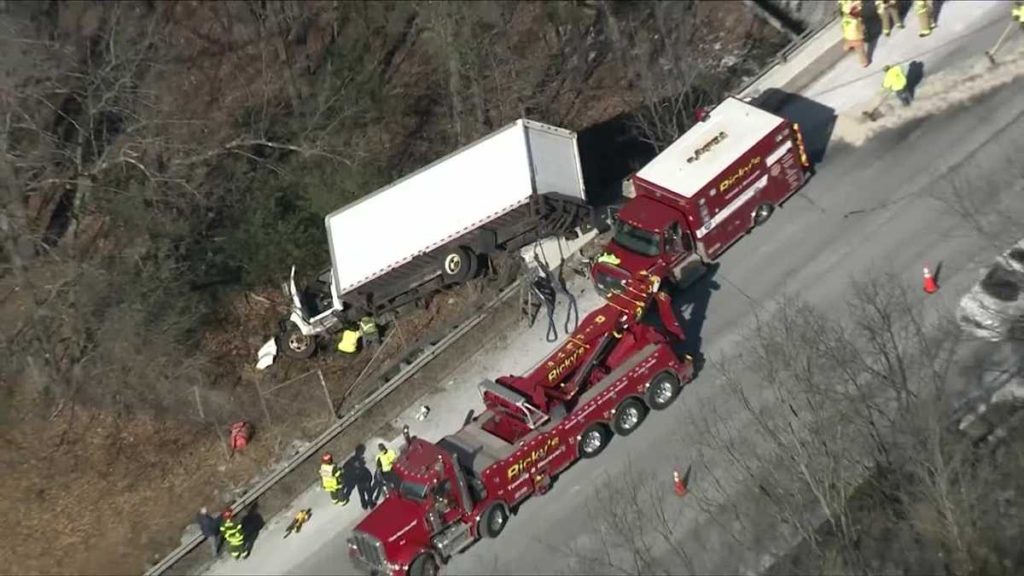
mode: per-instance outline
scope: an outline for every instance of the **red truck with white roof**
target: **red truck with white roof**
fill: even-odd
[[[716,259],[731,245],[770,216],[775,208],[797,191],[811,174],[811,166],[798,124],[730,96],[632,177],[632,198],[617,212],[614,235],[592,266],[592,278],[599,292],[604,295],[640,270],[681,283],[691,272]]]
[[[638,428],[649,409],[662,410],[670,406],[693,375],[692,358],[674,351],[684,336],[658,278],[642,272],[609,294],[608,303],[591,313],[556,351],[524,376],[505,376],[479,384],[485,410],[455,433],[433,443],[414,437],[400,454],[392,469],[396,480],[385,499],[357,525],[347,543],[354,565],[370,573],[403,576],[435,575],[442,564],[481,538],[495,538],[501,533],[515,508],[528,497],[547,493],[553,479],[579,459],[597,456],[614,435],[626,436]],[[657,301],[658,319],[648,317],[648,303]]]

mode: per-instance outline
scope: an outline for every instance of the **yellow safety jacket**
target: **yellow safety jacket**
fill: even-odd
[[[860,19],[849,16],[844,16],[841,22],[843,36],[844,40],[851,41],[858,41],[864,39],[864,30],[863,25]]]
[[[615,266],[620,265],[621,261],[618,257],[613,254],[609,252],[604,252],[597,258],[596,263],[607,263]]]
[[[377,462],[382,472],[390,472],[394,463],[398,457],[397,453],[388,448],[385,452],[381,453],[377,457]]]
[[[221,532],[225,539],[230,545],[235,546],[242,545],[244,538],[241,525],[231,520],[225,520],[221,527]]]
[[[377,327],[372,317],[366,316],[361,319],[359,324],[360,328],[359,329],[362,335],[374,334],[377,333]]]
[[[337,346],[337,351],[345,353],[355,353],[358,348],[358,343],[361,333],[357,330],[344,330]]]
[[[324,490],[328,492],[333,492],[339,488],[342,476],[342,470],[334,464],[322,463],[319,472]]]
[[[883,82],[883,87],[893,92],[898,92],[904,89],[907,85],[907,79],[900,66],[892,66],[886,73]]]
[[[1016,19],[1019,22],[1024,26],[1024,3],[1017,2],[1015,7],[1011,11],[1012,18]]]

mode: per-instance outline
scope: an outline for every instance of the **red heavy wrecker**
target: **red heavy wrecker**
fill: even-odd
[[[598,456],[614,434],[626,436],[639,426],[649,409],[662,410],[670,405],[693,376],[691,357],[678,355],[673,348],[684,336],[658,278],[642,272],[613,292],[604,306],[590,314],[553,354],[524,376],[508,376],[482,382],[479,387],[486,409],[461,429],[433,444],[414,437],[393,466],[395,489],[357,525],[347,544],[355,566],[375,574],[418,576],[437,573],[439,566],[480,538],[498,537],[516,506],[534,494],[545,494],[555,477],[579,459]],[[657,303],[658,315],[646,313],[652,298]]]
[[[617,212],[615,234],[593,266],[592,279],[602,296],[641,269],[684,285],[684,278],[691,278],[691,272],[716,259],[733,243],[769,217],[774,209],[802,186],[810,173],[811,166],[799,127],[781,117],[734,98],[728,98],[632,177],[632,198]]]

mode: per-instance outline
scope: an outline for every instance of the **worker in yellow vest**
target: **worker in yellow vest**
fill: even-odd
[[[920,26],[919,37],[925,37],[930,35],[936,26],[933,10],[933,0],[914,0],[914,9],[918,17]]]
[[[1021,26],[1024,30],[1024,0],[1015,0],[1014,5],[1011,10],[1011,15],[1012,19],[1016,20]]]
[[[359,330],[364,346],[369,348],[378,346],[381,344],[380,333],[374,319],[370,316],[365,316],[360,319],[359,326]]]
[[[844,15],[841,20],[841,24],[844,41],[844,52],[854,51],[857,55],[862,67],[867,67],[870,63],[866,50],[865,39],[865,30],[863,21],[860,17],[856,17],[851,15]]]
[[[334,463],[332,454],[326,452],[321,459],[321,465],[319,471],[322,487],[330,496],[333,504],[347,505],[348,501],[347,495],[342,493],[343,472],[341,468]]]
[[[898,25],[902,30],[905,26],[900,17],[897,0],[875,0],[876,11],[881,21],[883,34],[886,36],[890,36],[893,26]]]
[[[342,333],[337,345],[337,350],[342,353],[349,354],[353,354],[358,351],[361,334],[359,330],[348,327]]]
[[[883,68],[884,75],[883,84],[883,88],[891,93],[895,94],[904,106],[910,105],[911,101],[911,97],[908,88],[908,81],[902,70],[901,66],[897,65],[896,66],[886,65]]]
[[[380,496],[382,491],[392,488],[395,484],[394,477],[392,470],[395,462],[398,458],[398,454],[393,450],[389,449],[384,443],[379,443],[378,448],[379,452],[376,459],[376,472],[374,476],[374,485],[372,489],[372,500],[377,501]]]

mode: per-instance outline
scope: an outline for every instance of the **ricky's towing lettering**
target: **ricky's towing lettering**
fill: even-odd
[[[547,366],[549,370],[547,376],[549,384],[553,383],[561,377],[571,367],[577,362],[590,347],[582,341],[592,329],[604,323],[606,319],[603,315],[598,315],[590,326],[582,333],[578,337],[570,339],[559,351],[555,356],[553,360],[547,362]]]
[[[729,188],[746,175],[754,168],[762,162],[762,158],[760,156],[753,158],[744,166],[738,168],[736,172],[722,181],[719,187],[720,191],[724,193]]]
[[[534,449],[528,454],[518,460],[507,469],[507,477],[508,481],[512,480],[517,476],[528,471],[535,464],[546,457],[551,451],[559,446],[561,440],[556,436],[552,436],[547,442]]]

